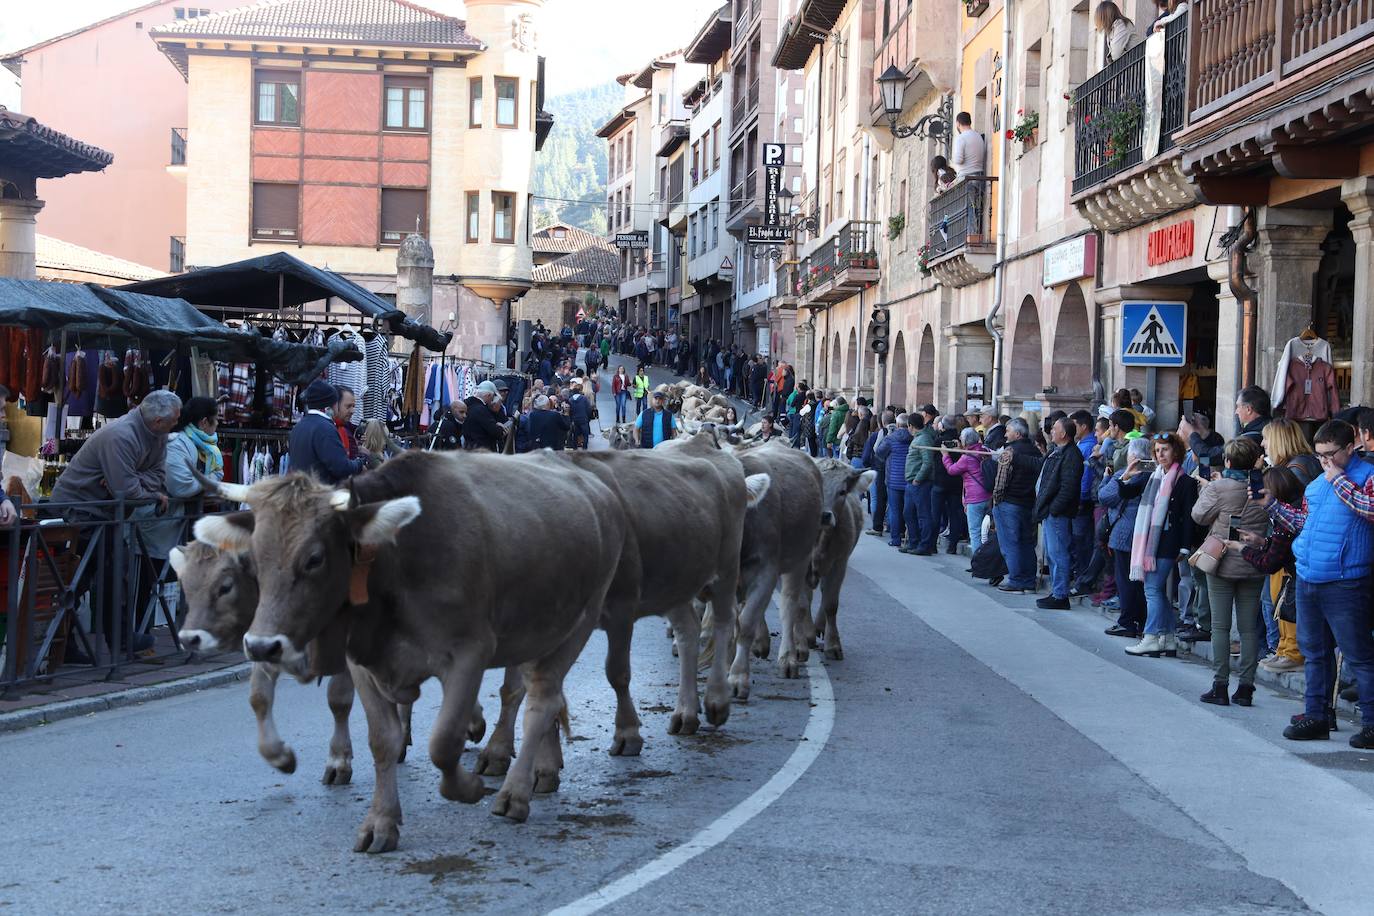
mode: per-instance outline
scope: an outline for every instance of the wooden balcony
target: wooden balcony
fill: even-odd
[[[1262,204],[1267,194],[1267,176],[1274,172],[1288,178],[1336,179],[1358,175],[1358,151],[1350,135],[1374,127],[1374,87],[1369,76],[1374,63],[1374,4],[1368,0],[1195,0],[1189,25],[1188,127],[1178,136],[1186,170],[1198,179],[1204,194],[1215,203]],[[1215,184],[1214,179],[1257,172],[1256,181]]]
[[[850,221],[798,265],[798,304],[813,308],[818,308],[850,298],[860,290],[877,283],[881,276],[875,248],[879,223],[872,221]]]

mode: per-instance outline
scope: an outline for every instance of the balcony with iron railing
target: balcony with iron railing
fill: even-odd
[[[1167,24],[1164,39],[1164,67],[1157,115],[1150,110],[1153,92],[1147,84],[1147,42],[1138,43],[1079,86],[1074,96],[1075,151],[1073,193],[1082,193],[1174,148],[1174,134],[1184,125],[1186,101],[1188,18],[1185,14]],[[1146,152],[1147,126],[1157,117],[1159,123],[1157,148]]]
[[[965,286],[991,275],[995,258],[992,241],[991,190],[995,178],[972,176],[957,183],[950,189],[932,198],[929,205],[927,241],[918,252],[918,261],[923,271],[935,273],[941,281],[955,288]]]
[[[845,224],[831,237],[823,242],[798,264],[794,284],[798,304],[815,308],[841,301],[874,284],[881,278],[876,247],[879,223],[875,221],[852,221]]]

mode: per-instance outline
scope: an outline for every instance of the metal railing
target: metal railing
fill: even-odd
[[[800,262],[797,273],[801,294],[835,278],[835,276],[860,260],[872,255],[876,259],[876,240],[879,223],[872,221],[852,221],[843,225],[836,233]]]
[[[991,180],[982,176],[974,176],[961,181],[948,191],[932,199],[929,207],[928,240],[931,256],[936,257],[962,249],[972,242],[986,242],[990,227],[989,212],[989,189]]]
[[[1190,81],[1192,119],[1198,119],[1241,100],[1302,69],[1328,59],[1334,52],[1374,35],[1374,4],[1363,0],[1198,0],[1192,6],[1191,36],[1196,48]]]
[[[188,129],[172,127],[171,135],[170,166],[187,165],[187,151]]]
[[[84,669],[108,671],[110,679],[117,679],[121,668],[136,661],[133,638],[160,623],[169,629],[174,652],[162,655],[185,654],[177,633],[182,614],[179,602],[167,602],[163,587],[175,580],[168,559],[150,555],[151,526],[171,526],[157,535],[184,543],[194,522],[208,513],[203,500],[171,501],[168,514],[155,517],[137,511],[155,502],[118,500],[83,503],[43,502],[19,506],[21,521],[0,534],[6,598],[0,625],[3,660],[0,664],[0,691]]]
[[[1073,193],[1082,192],[1143,163],[1143,125],[1149,114],[1146,110],[1146,43],[1142,42],[1129,49],[1123,56],[1092,76],[1077,89],[1073,110],[1075,123],[1075,166]],[[1188,24],[1186,13],[1166,26],[1159,154],[1174,148],[1174,133],[1185,124]]]

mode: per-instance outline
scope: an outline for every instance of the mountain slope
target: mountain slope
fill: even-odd
[[[536,154],[533,187],[537,206],[536,229],[556,222],[564,222],[600,235],[606,232],[605,196],[607,169],[606,143],[594,134],[624,102],[624,88],[612,81],[606,85],[548,97],[544,107],[555,116],[554,127],[541,152]]]

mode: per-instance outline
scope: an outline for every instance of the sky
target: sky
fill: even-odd
[[[538,26],[540,51],[547,57],[550,92],[554,94],[606,83],[616,75],[640,68],[653,55],[684,46],[723,0],[547,0]],[[63,0],[57,3],[28,3],[21,0],[0,0],[5,8],[0,20],[0,52],[10,52],[140,5],[140,0]],[[18,109],[19,95],[16,81],[7,70],[0,69],[0,104]],[[442,13],[463,16],[462,0],[415,0]]]

